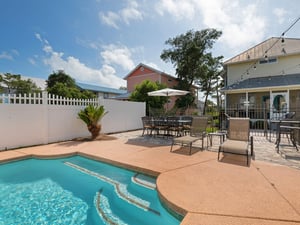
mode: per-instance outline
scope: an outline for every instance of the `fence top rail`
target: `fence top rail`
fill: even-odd
[[[83,99],[67,98],[60,96],[49,94],[47,92],[44,92],[40,93],[18,94],[10,94],[0,93],[0,104],[25,104],[30,105],[34,104],[34,105],[38,104],[43,105],[41,104],[56,105],[75,105],[86,106],[90,104],[97,105],[99,105],[99,99],[95,98],[96,99]]]

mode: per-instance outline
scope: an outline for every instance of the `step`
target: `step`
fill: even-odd
[[[145,187],[149,189],[155,190],[156,188],[156,180],[154,178],[144,175],[145,174],[136,173],[132,178],[132,182],[138,185]]]
[[[102,195],[102,193],[103,189],[100,189],[96,194],[94,201],[95,207],[98,213],[101,218],[106,224],[113,225],[127,225],[127,223],[126,223],[119,218],[118,216],[114,215],[112,211],[110,206],[109,199],[104,195]]]
[[[114,188],[115,191],[118,196],[119,197],[125,201],[138,207],[146,211],[150,211],[156,214],[160,215],[160,214],[157,210],[150,208],[150,202],[149,202],[134,195],[127,190],[127,185],[111,179],[110,178],[85,168],[73,163],[69,162],[64,162],[64,164],[80,171],[91,176],[93,176],[107,183],[111,184]]]

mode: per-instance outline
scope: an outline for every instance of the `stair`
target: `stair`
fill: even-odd
[[[93,176],[107,183],[111,184],[114,188],[115,193],[117,194],[119,198],[135,206],[144,210],[145,211],[149,211],[158,215],[160,215],[160,212],[154,209],[150,208],[150,202],[147,201],[136,196],[129,192],[128,193],[127,187],[126,185],[117,181],[113,180],[108,177],[104,176],[100,174],[85,168],[73,163],[69,162],[64,162],[64,164],[82,172],[91,176]],[[142,183],[144,182],[140,181],[138,182]],[[150,186],[149,184],[146,185]]]

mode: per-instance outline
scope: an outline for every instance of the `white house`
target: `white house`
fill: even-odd
[[[235,108],[241,110],[248,108],[264,107],[270,109],[270,114],[286,112],[300,108],[300,39],[296,38],[291,38],[273,37],[231,58],[224,63],[225,70],[226,72],[224,76],[225,82],[225,88],[222,90],[225,95],[225,108]]]

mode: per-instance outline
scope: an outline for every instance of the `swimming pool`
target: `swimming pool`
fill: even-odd
[[[180,220],[172,215],[164,208],[159,200],[155,186],[155,178],[150,177],[128,170],[123,169],[79,156],[65,158],[48,160],[40,159],[29,159],[0,165],[0,224],[86,224],[90,225],[97,224],[160,225],[176,225],[180,224]]]

